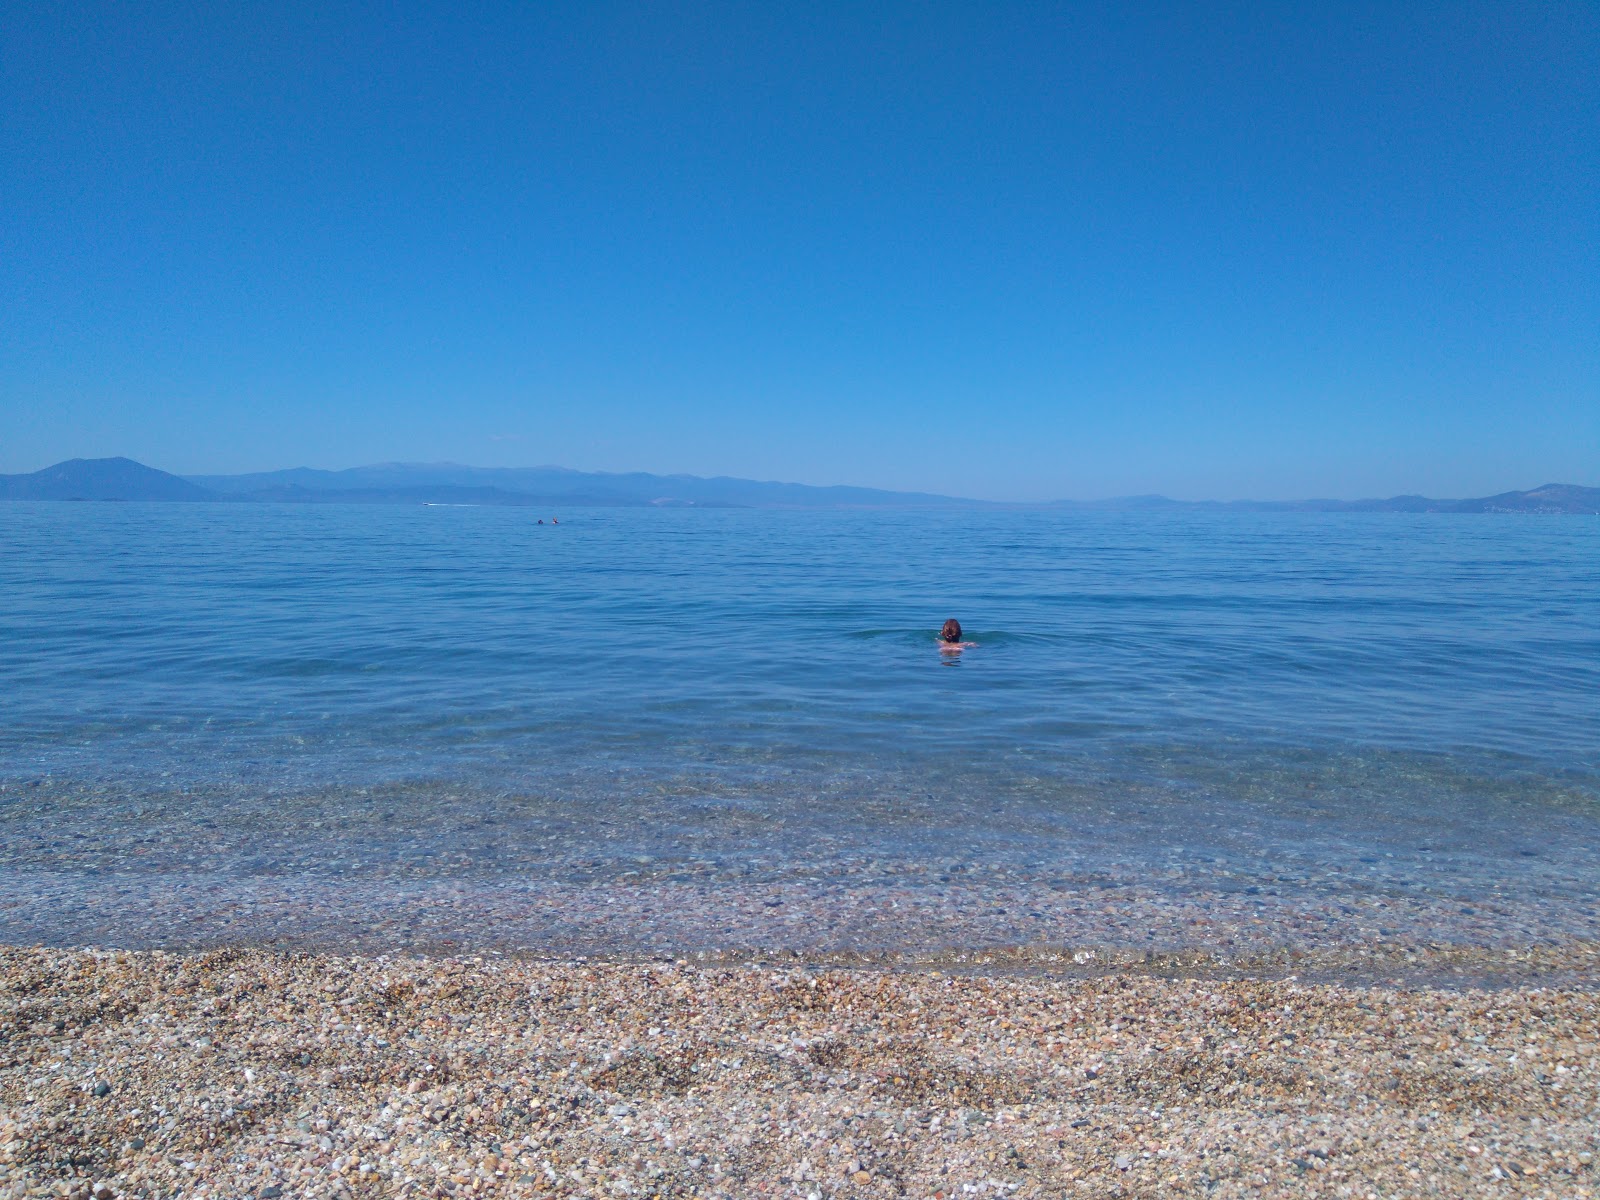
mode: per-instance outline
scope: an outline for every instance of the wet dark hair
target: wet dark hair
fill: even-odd
[[[960,622],[952,618],[945,621],[941,630],[940,637],[942,641],[949,643],[960,642],[962,635]]]

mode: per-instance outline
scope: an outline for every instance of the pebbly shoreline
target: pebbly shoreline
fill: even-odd
[[[933,967],[985,958],[1054,972],[1138,967],[1147,960],[1209,974],[1297,975],[1349,982],[1540,983],[1576,986],[1600,976],[1600,910],[1561,894],[1539,892],[1466,904],[1445,897],[1388,893],[1259,894],[1200,889],[1174,893],[1146,881],[1099,887],[1077,881],[1050,885],[1023,876],[930,886],[895,878],[827,888],[730,880],[579,883],[529,879],[506,883],[238,877],[207,875],[85,874],[17,869],[0,874],[0,944],[121,947],[199,952],[238,944],[281,951],[438,954],[497,953],[552,959],[689,957],[740,963],[771,954],[791,954],[813,963]]]
[[[558,961],[486,954],[463,957],[336,955],[235,948],[196,952],[0,949],[0,1196],[153,1197],[603,1196],[990,1197],[1121,1196],[1590,1196],[1600,1194],[1600,997],[1592,987],[1509,982],[1497,988],[1311,982],[1306,978],[1230,978],[1168,961],[1169,978],[1109,962],[1097,977],[1065,978],[1023,953],[850,970],[804,962]],[[1538,950],[1547,974],[1594,982],[1594,947]]]

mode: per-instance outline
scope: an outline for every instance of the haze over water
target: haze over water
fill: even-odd
[[[1035,942],[1179,946],[1224,937],[1202,915],[1232,913],[1259,940],[1321,945],[1390,937],[1494,942],[1595,935],[1600,825],[1600,523],[1586,518],[948,511],[570,510],[541,527],[530,510],[461,507],[19,504],[0,505],[0,860],[3,940],[154,942],[348,938],[383,945],[466,943],[603,950],[757,947],[909,948]],[[978,646],[952,662],[936,652],[934,630],[955,615]]]

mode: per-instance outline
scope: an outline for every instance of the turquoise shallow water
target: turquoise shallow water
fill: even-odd
[[[234,886],[382,889],[676,883],[735,888],[880,886],[888,876],[914,879],[924,900],[994,872],[1068,893],[1085,881],[1134,887],[1175,902],[1220,894],[1327,904],[1356,877],[1436,932],[1509,937],[1524,926],[1586,936],[1594,930],[1600,793],[1600,522],[1585,517],[573,509],[540,527],[528,510],[446,507],[0,504],[0,862],[11,869],[11,935],[66,940],[119,935],[110,909],[89,928],[55,889],[225,881]],[[953,615],[979,647],[950,662],[935,651],[933,632]],[[912,929],[878,923],[881,939],[915,940],[965,919],[946,915]],[[747,939],[794,940],[802,933],[756,922]],[[1504,928],[1482,928],[1487,905],[1504,910]]]

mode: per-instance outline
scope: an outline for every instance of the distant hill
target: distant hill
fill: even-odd
[[[1600,489],[1561,484],[1549,484],[1529,491],[1504,493],[1481,499],[1455,502],[1454,506],[1440,511],[1469,512],[1515,512],[1600,514]]]
[[[118,500],[201,501],[219,499],[216,493],[173,474],[154,469],[124,457],[101,459],[72,459],[30,474],[0,475],[0,498],[18,500]]]
[[[1528,491],[1505,492],[1491,497],[1464,500],[1434,499],[1418,495],[1405,495],[1385,499],[1276,501],[1179,501],[1156,495],[1139,496],[1100,501],[1062,501],[1051,507],[1082,508],[1119,511],[1148,510],[1176,510],[1262,512],[1313,512],[1522,513],[1600,515],[1600,489],[1562,484],[1550,484]]]
[[[483,468],[449,464],[391,463],[333,471],[303,468],[230,476],[191,476],[189,481],[221,494],[256,499],[305,502],[465,503],[564,506],[815,507],[875,507],[942,506],[979,503],[945,496],[840,486],[825,487],[724,477],[584,472],[555,467]]]
[[[250,474],[179,477],[124,458],[70,460],[31,474],[0,475],[0,500],[131,500],[313,503],[462,504],[541,507],[622,506],[810,508],[996,506],[990,503],[937,495],[840,486],[824,487],[723,477],[583,472],[554,467],[480,468],[450,464],[382,464],[336,471],[302,468]],[[1551,483],[1538,488],[1467,500],[1439,500],[1416,495],[1353,501],[1182,501],[1151,495],[1096,501],[1063,501],[1039,507],[1113,511],[1516,513],[1600,515],[1600,488]]]

